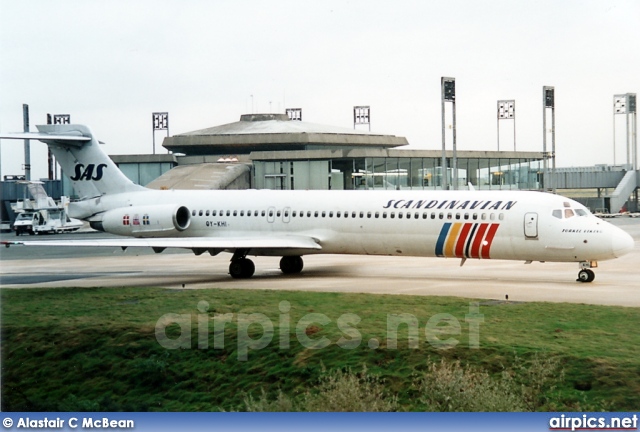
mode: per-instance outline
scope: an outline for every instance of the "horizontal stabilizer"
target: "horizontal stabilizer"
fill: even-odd
[[[66,134],[27,132],[21,133],[0,133],[0,139],[30,139],[39,140],[45,142],[65,143],[69,145],[82,145],[83,142],[91,141],[92,137],[84,136],[78,133],[78,135]]]

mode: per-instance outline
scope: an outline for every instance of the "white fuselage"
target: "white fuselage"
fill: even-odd
[[[175,204],[189,209],[190,221],[188,228],[169,234],[174,237],[267,237],[277,234],[299,235],[315,239],[322,248],[316,251],[280,250],[251,250],[250,255],[301,255],[313,253],[334,254],[399,255],[412,256],[574,262],[612,259],[629,251],[634,246],[630,236],[618,228],[593,216],[580,204],[564,197],[540,192],[506,191],[283,191],[260,190],[195,191],[145,191],[108,195],[80,204],[76,210],[85,213],[91,208],[92,220],[100,220],[101,212],[116,209],[126,212],[127,224],[105,229],[116,234],[148,238],[168,236],[166,231],[154,230],[155,209],[161,209],[163,204]]]

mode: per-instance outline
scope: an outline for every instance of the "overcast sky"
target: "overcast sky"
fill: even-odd
[[[32,130],[46,121],[46,113],[71,114],[72,122],[89,125],[111,155],[152,153],[151,112],[169,111],[171,133],[181,133],[237,121],[243,112],[284,112],[285,107],[302,107],[304,121],[351,128],[353,105],[371,105],[372,131],[407,137],[412,148],[441,149],[440,76],[456,77],[458,149],[466,150],[496,150],[496,100],[516,99],[517,150],[542,151],[542,86],[550,85],[556,88],[556,137],[558,166],[580,166],[613,162],[613,94],[640,93],[640,2],[635,0],[441,1],[172,1],[0,0],[0,131],[22,131],[22,103],[30,104]],[[2,174],[22,174],[23,142],[2,140]],[[32,141],[32,178],[46,176],[45,144]],[[502,122],[501,148],[512,146],[511,122]]]

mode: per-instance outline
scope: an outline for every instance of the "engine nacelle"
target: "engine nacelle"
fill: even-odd
[[[105,212],[101,220],[92,222],[90,224],[92,228],[109,233],[139,237],[146,237],[165,236],[169,234],[184,231],[189,227],[191,220],[191,215],[188,207],[172,204],[168,205],[158,205],[123,207]]]

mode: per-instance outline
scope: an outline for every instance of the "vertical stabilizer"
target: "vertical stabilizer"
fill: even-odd
[[[78,194],[82,198],[90,198],[103,195],[144,190],[146,189],[135,184],[125,176],[102,149],[88,127],[83,125],[38,125],[37,127],[40,133],[38,139],[48,145]],[[76,135],[79,139],[70,139]],[[83,141],[80,137],[86,137]]]

